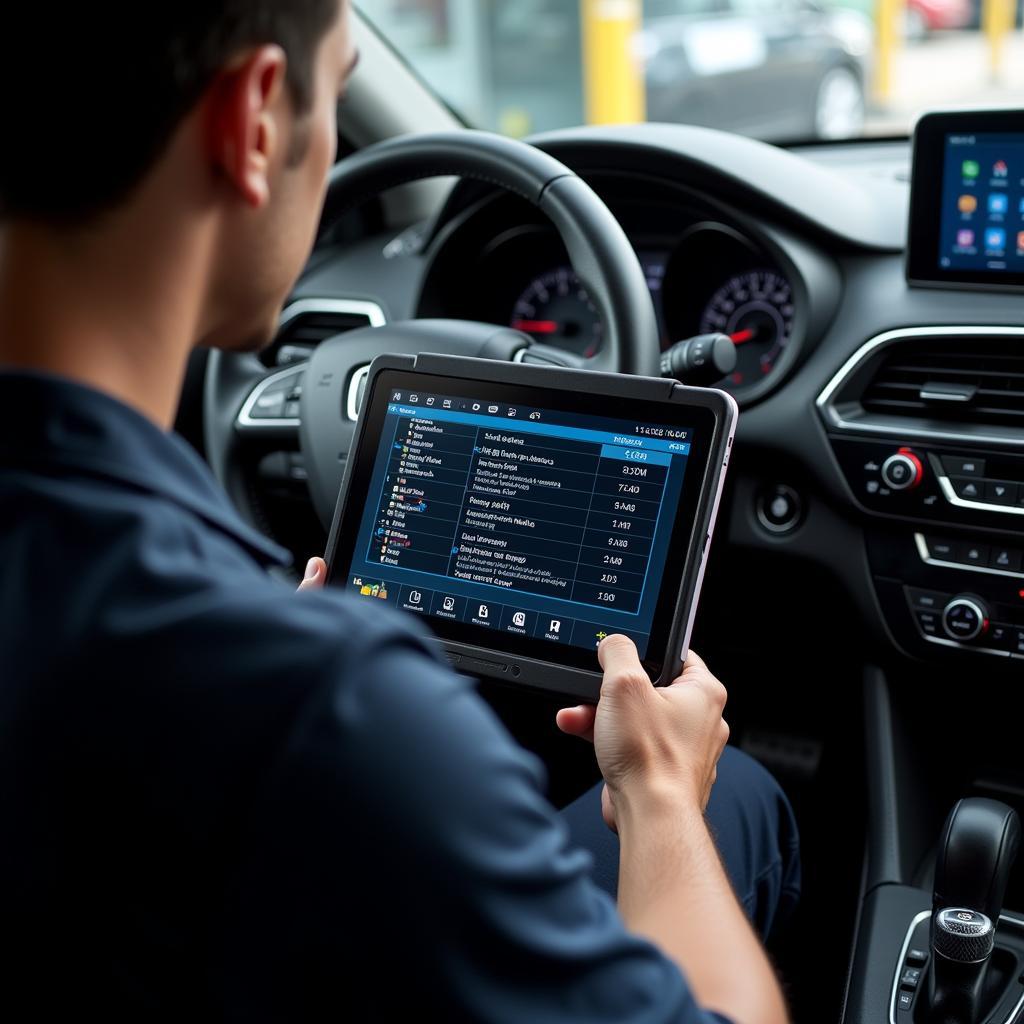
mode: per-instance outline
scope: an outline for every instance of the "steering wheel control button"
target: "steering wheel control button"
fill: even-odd
[[[777,535],[790,533],[798,527],[803,515],[803,503],[798,493],[786,484],[775,484],[761,491],[756,499],[756,512],[758,520],[763,528],[770,533]]]
[[[952,639],[962,642],[969,642],[979,637],[988,628],[988,616],[985,608],[979,599],[966,596],[960,596],[952,599],[942,613],[942,625],[947,635]]]
[[[910,489],[919,485],[923,477],[923,467],[921,461],[913,453],[906,449],[902,449],[897,453],[889,456],[882,465],[881,472],[882,481],[893,491],[902,491]]]

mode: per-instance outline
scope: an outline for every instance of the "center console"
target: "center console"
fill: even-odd
[[[1024,327],[933,327],[899,329],[868,341],[837,374],[817,401],[833,452],[854,501],[865,514],[867,552],[877,600],[892,638],[904,652],[927,660],[966,656],[997,670],[1024,671]]]

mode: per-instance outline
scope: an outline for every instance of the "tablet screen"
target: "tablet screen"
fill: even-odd
[[[376,387],[365,438],[372,438],[373,453],[357,453],[367,464],[353,486],[362,496],[344,585],[368,600],[382,602],[427,618],[440,635],[522,653],[571,649],[578,653],[568,660],[593,667],[593,649],[608,632],[625,633],[636,642],[642,659],[647,653],[664,583],[677,589],[689,524],[679,516],[697,441],[693,422],[667,423],[584,410],[585,395],[556,393],[557,404],[537,401],[544,392],[489,384],[467,389],[440,378],[434,391],[423,377],[385,373],[387,393]],[[603,398],[595,402],[603,411],[619,403]],[[674,410],[695,419],[701,410]]]

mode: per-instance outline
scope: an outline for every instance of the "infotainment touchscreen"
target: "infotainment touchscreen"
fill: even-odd
[[[996,272],[1014,271],[1024,272],[1024,133],[948,132],[945,138],[943,169],[943,194],[941,206],[941,232],[937,257],[939,267]]]
[[[614,632],[630,636],[654,676],[660,668],[677,607],[688,547],[701,518],[697,512],[718,422],[709,407],[638,401],[573,391],[526,388],[506,383],[388,372],[376,381],[347,501],[331,562],[332,580],[363,598],[421,617],[442,638],[565,665],[595,669],[594,650],[603,637]]]
[[[963,111],[931,113],[922,118],[915,129],[907,263],[907,278],[914,284],[979,287],[1004,290],[1024,288],[1024,115],[1017,111]]]

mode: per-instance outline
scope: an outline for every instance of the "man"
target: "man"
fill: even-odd
[[[144,24],[97,5],[24,5],[6,19],[0,93],[6,142],[0,168],[0,858],[6,938],[2,998],[30,1008],[24,1019],[63,1019],[89,1011],[132,1021],[366,1019],[419,1010],[445,1020],[783,1023],[787,1012],[747,914],[764,930],[795,898],[797,865],[791,810],[765,772],[725,747],[724,689],[695,655],[671,688],[651,688],[628,639],[607,637],[598,653],[605,675],[600,706],[563,709],[559,727],[594,742],[606,784],[559,816],[544,798],[540,762],[515,746],[470,683],[447,669],[416,625],[320,589],[326,567],[314,559],[301,594],[288,596],[264,572],[281,552],[240,522],[201,461],[170,431],[187,357],[198,344],[243,351],[266,344],[313,239],[336,143],[335,105],[355,62],[344,0],[179,0],[148,5]],[[597,848],[595,871],[619,904],[591,880],[592,858],[570,839],[570,831]],[[703,814],[719,828],[734,894]]]

